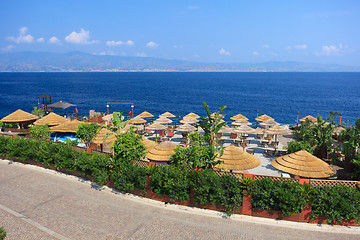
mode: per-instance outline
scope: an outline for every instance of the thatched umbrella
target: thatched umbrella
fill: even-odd
[[[145,146],[146,148],[146,152],[150,151],[148,150],[158,145],[157,143],[153,141],[143,137],[141,140],[141,141]]]
[[[236,127],[235,130],[235,132],[242,133],[253,133],[254,131],[254,129],[246,125],[241,125],[240,127]]]
[[[307,122],[305,121],[308,120],[313,123],[317,123],[317,118],[314,117],[310,115],[309,115],[305,117],[300,119],[299,121],[303,122]]]
[[[165,162],[169,162],[172,155],[175,154],[174,147],[175,149],[178,145],[169,141],[167,141],[157,145],[150,149],[149,148],[149,152],[146,155],[147,158],[152,161]]]
[[[267,120],[266,120],[259,124],[266,127],[266,126],[270,126],[281,125],[275,121],[271,119]]]
[[[22,125],[22,124],[27,123],[31,123],[38,119],[39,117],[24,111],[20,109],[19,109],[14,112],[1,119],[0,121],[6,123],[18,123]]]
[[[247,121],[250,120],[241,114],[238,114],[234,116],[229,119],[236,121],[237,120],[243,120]]]
[[[184,117],[184,118],[188,117],[193,118],[200,118],[200,116],[196,114],[191,112],[192,113],[190,113],[185,116]]]
[[[73,106],[77,106],[78,105],[68,103],[66,102],[61,101],[48,105],[48,107],[58,108],[65,109]]]
[[[248,121],[243,119],[238,119],[240,120],[237,120],[233,122],[232,121],[232,125],[248,125],[249,126],[253,124],[249,122]]]
[[[155,123],[164,124],[168,124],[173,122],[173,121],[165,117],[160,117],[153,122]]]
[[[276,158],[271,163],[273,167],[284,172],[302,177],[309,178],[327,178],[336,174],[335,170],[325,162],[309,153],[305,149],[297,152]]]
[[[165,130],[167,127],[164,125],[158,123],[154,123],[152,124],[147,126],[146,129],[151,130],[152,130],[156,131],[156,143],[157,141],[157,131],[163,130]]]
[[[50,129],[52,132],[65,133],[76,133],[78,129],[78,127],[81,122],[77,120],[73,120],[69,122],[66,122],[62,124],[56,126],[50,127]]]
[[[271,120],[275,120],[273,118],[265,114],[260,116],[254,119],[257,121],[262,121]]]
[[[233,145],[231,145],[223,149],[225,150],[224,151],[222,157],[217,157],[216,160],[224,161],[223,162],[223,163],[218,165],[217,167],[226,169],[227,170],[247,170],[252,169],[257,167],[262,163],[259,159],[252,155],[238,148]]]
[[[219,133],[231,133],[234,129],[227,126],[223,126],[218,132]]]
[[[115,133],[111,131],[106,128],[102,128],[97,134],[93,140],[92,141],[93,143],[98,144],[104,144],[111,143],[115,141],[116,141],[116,137]]]
[[[184,117],[181,121],[180,119],[180,123],[187,124],[193,124],[198,122],[200,121],[196,118],[192,117]]]
[[[335,132],[333,133],[339,135],[342,131],[346,130],[346,129],[340,126],[336,128],[335,128],[333,132]]]
[[[143,124],[147,122],[144,118],[143,120],[142,118],[137,116],[138,117],[135,117],[129,120],[129,123],[136,124]]]
[[[215,117],[216,113],[215,112],[210,115],[213,119]],[[219,114],[219,116],[220,118],[224,118],[225,116],[225,114]]]
[[[176,116],[173,114],[169,112],[166,112],[162,114],[161,113],[160,117],[175,118]]]
[[[185,125],[181,125],[175,129],[176,131],[183,132],[192,132],[196,130],[197,129],[193,126],[189,124],[183,124]]]
[[[152,118],[155,116],[150,113],[146,111],[142,112],[141,114],[137,115],[137,117],[144,118]]]
[[[42,118],[34,122],[34,125],[44,125],[48,124],[50,126],[54,126],[59,125],[63,123],[69,122],[70,120],[59,115],[53,112],[50,113]]]

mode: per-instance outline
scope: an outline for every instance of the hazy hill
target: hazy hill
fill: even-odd
[[[99,55],[93,55],[80,52],[62,53],[34,52],[21,52],[17,53],[12,53],[0,54],[0,72],[47,72],[70,71],[162,71],[255,71],[300,72],[345,72],[360,71],[360,67],[354,67],[338,65],[331,65],[294,62],[268,62],[252,64],[242,63],[231,64],[223,63],[209,63],[162,59],[157,58],[141,57],[111,56],[107,55],[103,56]]]

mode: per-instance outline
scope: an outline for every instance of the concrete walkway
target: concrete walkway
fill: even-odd
[[[350,227],[319,225],[281,221],[237,215],[232,216],[229,220],[222,214],[217,212],[172,205],[120,193],[107,188],[99,188],[95,185],[77,178],[38,167],[0,160],[0,226],[4,226],[8,235],[6,240],[17,239],[303,239],[343,239],[360,239],[360,228]]]

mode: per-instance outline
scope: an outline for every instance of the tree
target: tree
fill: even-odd
[[[40,118],[45,116],[45,113],[43,109],[42,108],[34,107],[31,113],[34,115],[39,116],[37,117],[41,117]]]
[[[30,134],[33,138],[37,139],[42,140],[50,139],[50,134],[51,136],[50,130],[48,125],[35,125],[30,128]]]
[[[141,136],[135,134],[134,130],[129,130],[119,136],[112,146],[114,155],[118,158],[122,159],[128,162],[130,162],[135,159],[139,159],[143,157],[144,157],[146,148],[145,149],[145,145],[141,142]]]
[[[99,125],[96,123],[81,123],[80,125],[79,123],[78,129],[76,133],[76,137],[77,137],[83,142],[84,142],[86,147],[90,147],[90,144],[96,135],[103,127]]]
[[[122,119],[122,113],[120,112],[113,112],[113,117],[111,121],[112,124],[108,126],[108,129],[114,132],[118,137],[120,134],[121,129],[125,129],[128,123],[128,121],[124,121],[124,122],[120,119]]]
[[[357,167],[360,171],[360,152],[358,151],[360,147],[360,117],[359,117],[354,126],[348,128],[340,134],[341,139],[345,140],[344,141],[342,145],[342,150],[345,155],[345,170],[348,172],[353,172],[354,168]],[[356,177],[360,177],[360,175]]]

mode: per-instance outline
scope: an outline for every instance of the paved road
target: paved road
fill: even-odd
[[[67,176],[37,167],[24,165],[16,163],[10,164],[6,161],[0,159],[0,225],[6,228],[8,236],[5,240],[16,239],[302,239],[343,239],[360,239],[360,229],[356,228],[321,226],[272,220],[245,216],[238,216],[227,219],[221,214],[211,211],[174,206],[166,206],[162,203],[113,192],[108,189],[99,189],[87,182],[82,182],[74,177]]]

